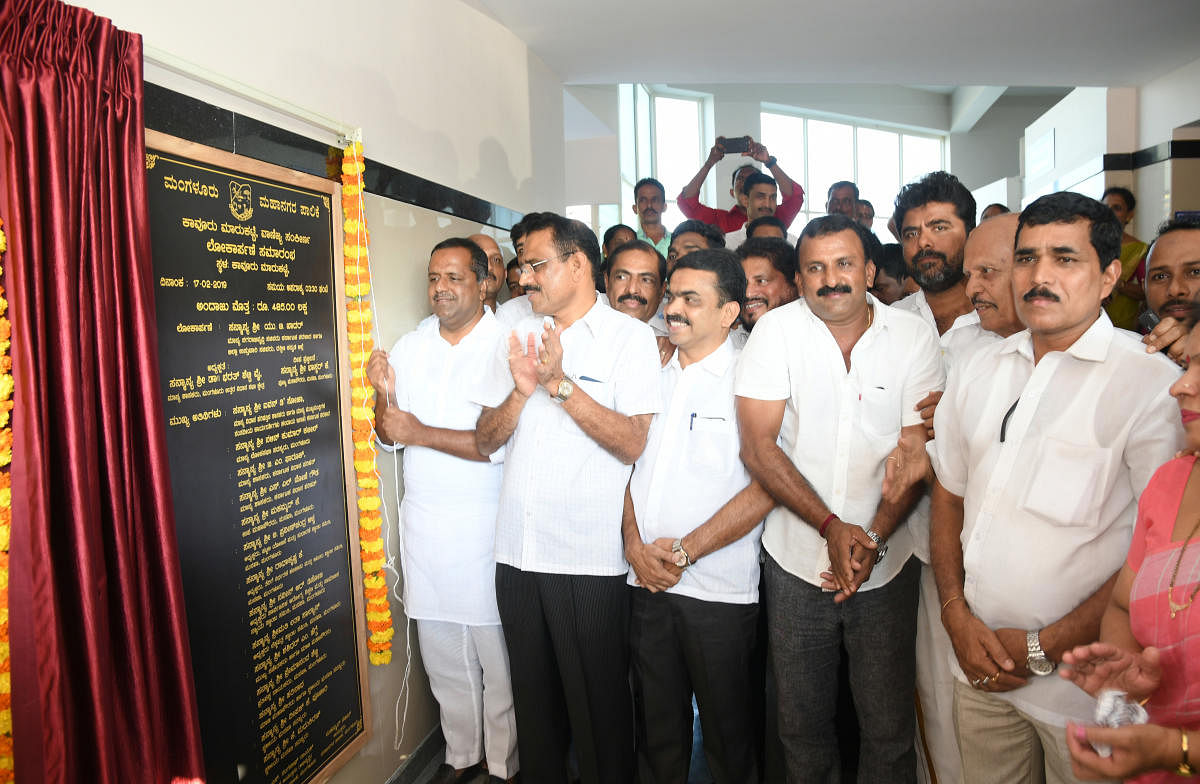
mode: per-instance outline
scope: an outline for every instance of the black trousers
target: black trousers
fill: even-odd
[[[563,784],[567,778],[567,754],[573,740],[582,784],[629,784],[635,779],[631,697],[629,687],[629,588],[624,574],[611,577],[568,575],[527,572],[499,563],[496,570],[497,600],[509,655],[522,781],[526,784]]]
[[[642,588],[632,588],[631,641],[639,758],[653,775],[653,784],[687,784],[692,744],[692,694],[696,696],[708,768],[717,784],[745,784],[758,781],[755,710],[756,702],[751,687],[751,666],[755,648],[758,605],[714,602],[668,593],[652,593]]]

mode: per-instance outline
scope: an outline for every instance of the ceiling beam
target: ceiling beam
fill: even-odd
[[[1006,86],[960,86],[955,89],[951,96],[951,133],[968,133],[1006,90]]]

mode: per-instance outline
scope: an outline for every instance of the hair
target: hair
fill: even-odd
[[[689,269],[714,272],[717,278],[718,306],[722,306],[727,302],[736,302],[742,309],[746,295],[747,279],[737,254],[723,248],[713,248],[693,252],[679,259],[671,272],[672,276],[681,269]]]
[[[772,237],[749,238],[736,249],[737,258],[741,261],[755,257],[768,259],[772,264],[789,282],[794,284],[796,271],[795,250],[786,240]]]
[[[672,238],[678,234],[687,233],[699,233],[706,239],[710,248],[724,248],[726,244],[724,233],[715,226],[700,220],[691,219],[684,221],[677,225],[671,233]]]
[[[755,230],[763,225],[774,226],[780,229],[786,237],[787,231],[787,227],[782,220],[773,215],[767,215],[755,219],[746,225],[746,230],[747,238],[752,237]]]
[[[909,276],[908,270],[904,260],[901,246],[897,243],[882,244],[881,254],[879,258],[874,260],[878,271],[884,273],[902,284]]]
[[[872,214],[876,213],[873,204],[869,200],[863,199],[857,199],[859,205],[864,205],[871,209]]]
[[[1105,269],[1120,256],[1123,228],[1111,209],[1101,202],[1074,192],[1058,192],[1038,198],[1021,212],[1018,220],[1017,237],[1014,248],[1018,246],[1020,233],[1027,226],[1037,226],[1055,223],[1074,223],[1078,221],[1090,222],[1089,239],[1098,256],[1101,270]]]
[[[448,249],[466,249],[470,256],[470,268],[478,281],[484,280],[488,274],[488,262],[487,255],[479,245],[470,239],[458,237],[451,237],[436,244],[431,251],[431,256],[438,251]]]
[[[1131,212],[1136,209],[1136,199],[1132,191],[1127,188],[1118,186],[1114,186],[1105,189],[1101,197],[1100,202],[1110,195],[1116,195],[1122,198],[1125,203],[1127,209]]]
[[[993,208],[999,208],[1000,212],[999,214],[1004,214],[1012,212],[1005,204],[999,203],[992,203],[983,208],[982,212],[986,212]]]
[[[755,185],[768,184],[777,189],[777,185],[775,179],[769,175],[759,172],[755,172],[747,177],[743,183],[742,188],[742,193],[748,196],[751,190]]]
[[[513,257],[506,265],[506,272],[510,270],[516,269],[520,269],[520,263],[517,258]]]
[[[849,187],[853,190],[855,201],[859,200],[859,191],[858,187],[854,182],[844,180],[842,181],[838,181],[829,186],[827,193],[827,201],[831,198],[834,191],[844,187]]]
[[[1147,255],[1152,251],[1158,240],[1165,235],[1176,231],[1191,230],[1200,230],[1200,218],[1188,217],[1190,218],[1177,218],[1168,220],[1162,223],[1158,228],[1155,238],[1150,244]]]
[[[658,272],[660,282],[665,282],[667,274],[667,260],[653,245],[643,240],[636,239],[620,245],[613,250],[605,260],[605,275],[609,274],[619,256],[626,252],[638,250],[650,253],[658,259]]]
[[[619,223],[605,230],[601,244],[602,248],[606,248],[615,234],[620,230],[624,230],[628,231],[636,236],[635,230],[626,224]]]
[[[647,185],[651,185],[659,190],[665,202],[666,196],[665,189],[661,182],[652,177],[646,177],[639,180],[634,187],[634,195],[636,200],[637,194],[641,188]]]
[[[528,221],[536,218],[541,214],[537,212],[532,212],[526,214],[510,228],[510,238],[514,245],[528,232],[526,225]]]
[[[745,163],[736,167],[733,172],[731,178],[731,187],[736,187],[737,182],[737,178],[740,172],[745,169],[750,169],[757,173],[760,170],[752,164]]]
[[[815,238],[845,231],[851,231],[859,238],[864,254],[864,262],[869,261],[878,263],[883,254],[883,247],[873,233],[854,219],[839,213],[817,217],[810,221],[802,231],[796,247],[797,263],[800,246],[805,238]]]
[[[918,181],[905,185],[899,192],[895,200],[894,218],[897,229],[903,237],[903,222],[908,211],[933,202],[951,203],[954,207],[958,218],[964,223],[967,234],[976,226],[976,203],[970,192],[955,176],[944,171],[936,171],[928,174]]]
[[[523,220],[526,235],[545,229],[550,229],[555,248],[561,255],[578,251],[584,253],[591,265],[594,278],[601,267],[601,254],[599,244],[595,234],[585,223],[550,212],[528,214]]]

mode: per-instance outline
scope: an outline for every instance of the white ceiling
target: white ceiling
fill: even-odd
[[[619,0],[464,0],[509,28],[567,84],[610,84],[620,82],[680,82],[850,84],[1081,86],[1138,86],[1200,58],[1200,0],[874,0],[764,0],[740,3],[729,0],[679,0],[675,2]]]

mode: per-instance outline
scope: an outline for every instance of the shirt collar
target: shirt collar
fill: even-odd
[[[599,334],[606,319],[615,312],[608,303],[607,296],[597,291],[595,303],[573,324],[583,324],[594,337]]]
[[[717,377],[723,377],[734,358],[735,352],[732,338],[727,335],[726,339],[712,352],[699,361],[687,366],[690,368],[694,367],[703,369]],[[679,352],[677,348],[673,353],[666,366],[680,372],[684,371],[679,361]]]
[[[1080,360],[1087,361],[1102,362],[1107,358],[1115,329],[1106,312],[1101,308],[1098,317],[1080,337],[1064,352]],[[1027,329],[1004,339],[1000,353],[1018,353],[1032,361],[1034,357],[1031,332]]]

